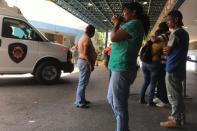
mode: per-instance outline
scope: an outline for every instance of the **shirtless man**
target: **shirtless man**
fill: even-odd
[[[94,66],[96,59],[97,55],[95,51],[94,47],[91,40],[91,37],[93,37],[95,32],[95,27],[91,26],[93,25],[89,25],[86,27],[85,34],[80,38],[78,46],[79,52],[78,66],[79,70],[79,81],[76,96],[76,101],[75,103],[77,107],[84,108],[88,108],[87,104],[91,103],[85,99],[85,89],[88,84],[91,72],[92,71],[94,70]]]

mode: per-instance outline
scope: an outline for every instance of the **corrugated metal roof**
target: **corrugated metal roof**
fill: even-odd
[[[94,25],[99,31],[110,31],[112,28],[111,17],[115,14],[121,14],[122,11],[121,6],[121,5],[125,3],[137,1],[143,5],[145,13],[147,13],[149,15],[150,19],[151,28],[153,27],[165,5],[167,1],[167,0],[120,0],[50,0],[55,3],[59,6],[66,10],[75,16],[87,23],[90,24]]]

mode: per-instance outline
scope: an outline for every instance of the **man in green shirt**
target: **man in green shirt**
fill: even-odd
[[[127,131],[129,130],[128,123],[128,104],[129,90],[130,86],[133,82],[135,79],[137,72],[136,62],[137,60],[137,56],[142,43],[143,37],[143,36],[147,34],[149,28],[149,24],[148,17],[144,15],[142,6],[138,3],[137,2],[133,2],[133,3],[123,5],[123,8],[122,17],[117,15],[113,16],[111,20],[113,24],[114,25],[112,30],[111,35],[112,46],[110,59],[108,67],[109,67],[112,72],[109,85],[108,96],[107,96],[109,104],[110,104],[115,114],[117,122],[117,131]],[[123,20],[124,23],[121,27],[120,25]]]

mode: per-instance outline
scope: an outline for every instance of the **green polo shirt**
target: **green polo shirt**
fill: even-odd
[[[130,39],[120,41],[116,42],[112,42],[112,46],[110,58],[108,67],[113,71],[128,71],[132,69],[132,68],[136,66],[136,63],[139,50],[142,44],[142,42],[144,34],[144,30],[142,22],[139,20],[131,20],[129,21],[120,27],[121,28],[125,30],[131,37]]]

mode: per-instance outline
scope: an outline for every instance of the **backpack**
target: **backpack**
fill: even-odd
[[[152,55],[153,57],[152,52],[152,44],[153,44],[150,40],[144,45],[146,46],[143,46],[140,53],[140,57],[141,61],[142,61],[146,63],[151,63],[152,61]]]

